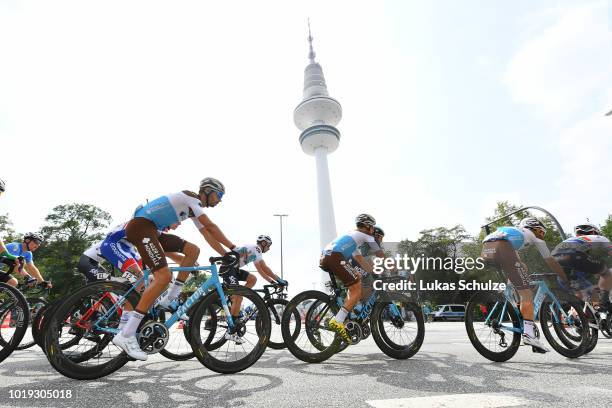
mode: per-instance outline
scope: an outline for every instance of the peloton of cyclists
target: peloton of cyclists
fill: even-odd
[[[612,287],[612,272],[611,268],[612,245],[597,226],[588,223],[578,225],[574,228],[575,236],[564,240],[553,249],[552,255],[565,270],[574,285],[570,284],[571,287],[581,288],[580,280],[589,281],[591,277],[598,276],[598,286],[600,290],[600,308],[608,312],[612,311],[612,306],[609,298]]]
[[[184,220],[191,219],[210,246],[221,255],[225,255],[236,246],[227,239],[219,227],[210,220],[203,210],[204,207],[213,207],[219,204],[225,192],[224,184],[213,178],[205,178],[200,183],[199,192],[184,191],[159,197],[136,209],[134,216],[125,226],[125,239],[136,247],[145,265],[153,272],[154,278],[149,286],[144,290],[134,312],[130,314],[128,322],[118,334],[114,336],[113,343],[122,349],[131,357],[143,361],[147,359],[147,354],[141,350],[135,336],[137,328],[148,310],[167,287],[172,278],[164,252],[185,254],[180,263],[180,267],[189,267],[194,265],[199,255],[199,248],[177,236],[163,232],[177,227]],[[190,272],[180,272],[160,303],[160,307],[167,307],[180,293]]]
[[[365,272],[373,273],[373,266],[365,260],[359,249],[362,245],[367,244],[376,257],[385,257],[384,253],[373,236],[376,222],[372,216],[367,214],[360,214],[355,218],[356,230],[338,237],[324,248],[320,260],[320,268],[335,275],[348,289],[348,294],[337,314],[327,322],[328,328],[336,333],[345,341],[350,344],[351,339],[344,325],[345,319],[360,299],[362,294],[361,273],[352,266],[350,261],[353,257]]]
[[[556,273],[563,281],[567,282],[567,278],[563,269],[552,256],[544,240],[546,229],[545,225],[536,218],[532,217],[523,218],[518,227],[508,226],[500,227],[495,231],[484,238],[482,256],[487,263],[500,267],[518,292],[520,297],[520,311],[524,319],[524,327],[523,340],[524,344],[532,346],[534,351],[543,353],[548,351],[547,347],[543,345],[535,332],[533,294],[530,284],[530,279],[527,267],[521,260],[517,251],[531,245],[535,246],[549,268]]]
[[[239,246],[233,249],[239,256],[239,262],[238,266],[234,267],[221,266],[219,273],[223,278],[224,282],[229,285],[238,285],[241,281],[245,282],[245,286],[249,288],[253,287],[257,281],[256,276],[241,268],[252,262],[258,272],[264,279],[270,283],[282,286],[287,286],[288,282],[274,274],[272,270],[267,265],[263,259],[262,254],[268,252],[272,244],[271,238],[267,235],[259,235],[256,241],[256,245],[248,244]],[[242,299],[242,296],[236,296],[233,300],[230,308],[231,316],[238,321]],[[244,339],[236,334],[226,333],[225,338],[240,344],[245,343]]]

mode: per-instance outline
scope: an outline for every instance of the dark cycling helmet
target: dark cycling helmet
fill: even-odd
[[[5,183],[4,181],[0,179],[0,192],[4,192],[6,188]]]
[[[265,242],[270,246],[272,245],[272,241],[270,237],[267,235],[259,235],[257,238],[257,243],[261,242]]]
[[[29,232],[25,234],[24,235],[23,240],[34,240],[40,242],[38,243],[42,243],[44,240],[43,236],[39,233],[35,232]]]
[[[357,226],[358,227],[362,226],[366,226],[370,227],[375,226],[376,222],[376,220],[371,215],[367,214],[360,214],[356,217],[355,222]]]
[[[374,235],[379,235],[384,237],[385,235],[384,231],[381,227],[377,226],[375,226],[374,229]]]
[[[528,217],[523,219],[522,219],[519,225],[521,227],[522,227],[534,230],[538,230],[544,233],[546,233],[546,227],[541,221],[534,217]]]
[[[218,193],[222,196],[225,192],[225,188],[223,184],[218,180],[214,178],[207,177],[207,178],[202,179],[200,183],[200,192],[202,192],[205,188],[209,188]]]
[[[601,231],[598,227],[593,224],[589,223],[584,223],[586,224],[582,224],[575,226],[574,231],[576,235],[602,235]]]

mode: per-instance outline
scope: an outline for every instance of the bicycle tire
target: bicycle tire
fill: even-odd
[[[125,365],[129,359],[126,353],[122,351],[108,361],[101,364],[81,366],[81,362],[89,361],[94,358],[78,361],[67,351],[61,349],[60,337],[67,317],[72,318],[75,308],[80,309],[83,303],[83,299],[89,299],[97,294],[111,292],[117,295],[122,295],[132,287],[123,283],[111,281],[103,281],[90,284],[79,289],[60,303],[51,315],[46,317],[45,347],[47,358],[51,364],[58,372],[67,377],[79,380],[91,380],[106,376],[116,371]],[[139,300],[138,294],[132,291],[126,299],[134,308]]]
[[[475,293],[471,298],[466,306],[465,324],[468,337],[473,346],[477,352],[487,359],[496,362],[504,362],[512,358],[519,349],[521,338],[520,332],[516,331],[507,332],[500,328],[502,323],[512,323],[512,328],[516,330],[521,328],[520,318],[514,306],[508,302],[506,309],[505,315],[501,317],[501,308],[498,315],[498,308],[494,305],[503,305],[507,300],[502,293],[483,291]],[[495,351],[486,346],[480,339],[478,331],[485,334],[487,330],[501,338],[493,343],[489,342],[489,346],[496,344],[500,346],[500,351]],[[484,313],[482,307],[487,314],[491,314],[489,322],[481,322],[478,313]],[[505,336],[510,333],[512,334],[512,339],[509,343],[505,341]]]
[[[254,334],[257,339],[255,343],[250,342],[253,346],[253,350],[248,353],[243,357],[235,361],[225,361],[216,357],[216,355],[222,355],[222,350],[215,354],[216,350],[211,350],[206,347],[206,343],[210,336],[206,335],[207,339],[203,343],[201,336],[202,332],[201,328],[202,320],[206,312],[215,304],[219,305],[222,303],[217,291],[210,292],[200,301],[192,316],[193,318],[190,324],[191,344],[197,359],[206,367],[213,371],[224,374],[236,373],[245,370],[256,362],[264,352],[267,346],[269,339],[271,327],[269,314],[265,303],[258,293],[248,288],[240,286],[230,286],[224,290],[226,297],[235,296],[242,296],[243,300],[248,300],[255,306],[258,317],[254,323],[254,329],[255,333],[247,333],[251,335]],[[231,343],[238,344],[228,340],[225,344],[229,349]],[[245,323],[244,327],[245,331],[248,330]]]
[[[598,319],[595,312],[593,308],[588,306],[585,303],[585,314],[589,323],[590,331],[589,336],[590,334],[590,340],[585,349],[583,355],[587,354],[594,350],[598,342],[599,326]]]
[[[42,310],[49,304],[45,299],[41,298],[31,299],[26,298],[27,303],[30,307],[30,317],[28,326],[29,326],[32,337],[32,340],[28,341],[24,343],[22,338],[22,342],[14,350],[24,350],[29,348],[37,344],[36,338],[34,336],[33,330],[34,324],[34,320],[40,315]],[[36,305],[40,305],[39,309],[34,310],[31,304],[33,300],[37,302]]]
[[[341,342],[340,338],[335,332],[332,342],[321,351],[321,347],[315,347],[310,338],[316,329],[320,331],[324,324],[324,320],[334,315],[337,311],[338,307],[334,304],[329,295],[319,291],[312,290],[303,292],[291,299],[287,305],[283,314],[281,328],[284,342],[287,348],[296,358],[309,363],[319,363],[325,361],[338,352]],[[303,323],[300,313],[300,320],[294,323],[297,327],[299,322],[300,330],[295,330],[293,334],[290,328],[291,319],[294,315],[294,311],[300,312],[297,307],[307,300],[313,300],[312,307],[318,300],[323,307],[315,318],[307,317],[308,312],[314,313],[313,308],[309,306],[309,310],[304,315],[305,319]],[[298,345],[299,336],[294,339],[295,332],[300,334],[302,326],[306,334],[306,338],[309,344],[316,348],[317,352],[310,352]]]
[[[4,325],[4,319],[10,310],[12,318],[15,314],[17,318],[14,322],[14,329],[9,340],[4,338],[8,335],[12,328],[10,327],[3,333],[4,328],[0,328],[0,362],[4,361],[17,347],[23,338],[28,328],[28,323],[30,319],[29,314],[30,314],[28,304],[22,293],[17,289],[7,284],[0,282],[0,313],[2,317],[0,324]]]
[[[377,302],[372,312],[371,322],[370,326],[372,330],[372,335],[379,349],[388,356],[397,359],[407,359],[415,355],[420,349],[424,339],[425,329],[423,315],[420,307],[412,302],[402,302],[401,307],[407,309],[415,315],[417,326],[417,333],[413,340],[407,345],[398,344],[388,336],[387,332],[384,327],[384,312],[391,303],[389,302]],[[397,322],[393,322],[394,327],[403,326],[404,321],[402,318],[402,323]]]
[[[589,330],[583,330],[581,333],[581,338],[579,343],[572,342],[568,344],[569,338],[563,332],[568,329],[560,326],[564,325],[561,318],[551,319],[553,311],[557,315],[561,315],[561,311],[557,310],[556,303],[547,298],[541,305],[539,314],[542,331],[548,342],[555,351],[568,358],[577,358],[583,355],[590,340]],[[557,299],[562,306],[564,311],[569,311],[572,307],[575,311],[577,320],[575,326],[578,331],[581,328],[589,328],[589,323],[585,314],[582,308],[581,301],[566,294],[562,299]],[[550,329],[551,327],[560,341],[557,341]]]
[[[282,337],[282,330],[281,326],[282,320],[282,316],[287,305],[289,301],[285,299],[271,299],[266,302],[267,307],[270,311],[272,328],[271,329],[271,336],[268,345],[270,348],[280,350],[286,347],[284,340]],[[278,337],[274,335],[276,328],[280,333],[280,341],[276,341]],[[294,318],[299,319],[299,313],[296,311],[294,311]],[[279,311],[276,305],[282,305],[282,312],[279,313]],[[299,333],[297,331],[291,336],[295,339]]]

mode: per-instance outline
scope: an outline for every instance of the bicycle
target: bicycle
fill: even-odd
[[[40,312],[44,310],[48,303],[45,297],[48,297],[50,289],[48,288],[46,283],[39,282],[34,285],[22,284],[18,285],[17,289],[23,294],[28,304],[30,313],[28,326],[30,329],[30,336],[27,336],[27,331],[19,345],[16,348],[16,350],[22,350],[30,348],[37,343],[33,333],[34,327],[33,325]],[[5,311],[4,313],[0,313],[0,319],[4,320],[5,316],[9,311]]]
[[[4,360],[16,349],[23,338],[28,328],[28,323],[30,319],[30,314],[28,304],[25,298],[21,292],[15,288],[5,283],[0,283],[0,316],[2,317],[0,331],[0,362]]]
[[[351,337],[351,344],[357,344],[371,334],[380,350],[387,355],[396,359],[407,359],[417,353],[423,343],[425,327],[421,308],[405,294],[374,290],[358,312],[349,314],[345,327]],[[325,293],[313,290],[303,292],[294,297],[287,305],[282,317],[281,328],[284,342],[291,353],[300,360],[311,363],[323,362],[348,346],[337,334],[327,328],[327,323],[337,312],[343,302],[343,292],[338,286],[335,278],[330,272],[330,281],[326,285],[331,293]],[[414,316],[414,322],[409,316]]]
[[[503,292],[480,291],[475,293],[467,304],[465,323],[470,342],[483,357],[496,362],[503,362],[511,359],[518,350],[524,328],[523,319],[518,306],[518,295],[512,284],[508,283]],[[557,274],[533,274],[531,284],[537,288],[534,298],[535,319],[539,316],[542,331],[551,347],[560,354],[569,358],[577,358],[583,354],[590,340],[588,319],[583,310],[581,302],[572,295],[565,293],[555,294],[548,285],[554,286],[557,281]],[[512,336],[509,342],[506,335]]]
[[[190,343],[195,355],[204,366],[219,373],[234,373],[244,370],[256,362],[265,350],[270,335],[270,321],[268,313],[260,313],[256,324],[250,325],[234,322],[229,312],[228,299],[237,294],[255,306],[256,310],[263,311],[266,306],[258,294],[245,287],[225,287],[219,279],[217,263],[231,265],[238,260],[232,256],[210,258],[211,266],[183,267],[171,267],[170,271],[210,271],[212,276],[206,281],[163,323],[156,319],[154,306],[150,309],[139,327],[138,340],[141,347],[148,355],[160,352],[168,343],[169,329],[187,313],[190,322],[189,327]],[[67,377],[83,380],[96,379],[110,374],[125,365],[129,359],[127,355],[111,343],[112,337],[119,332],[118,325],[126,302],[134,309],[140,297],[136,288],[143,284],[148,285],[150,270],[145,270],[143,276],[132,284],[110,281],[93,283],[82,288],[62,302],[48,319],[44,342],[48,360],[56,370]],[[242,344],[242,350],[236,350],[237,343],[230,341],[223,350],[209,350],[208,345],[217,333],[217,315],[212,316],[215,320],[210,328],[201,327],[216,303],[221,304],[225,313],[223,317],[230,331],[246,339],[251,350],[247,352]],[[82,334],[85,343],[91,342],[86,336],[97,337],[97,343],[83,356],[82,343],[66,349],[61,348],[64,336],[69,337],[71,329]],[[75,359],[70,357],[75,353],[81,357]],[[224,360],[234,357],[231,361]]]

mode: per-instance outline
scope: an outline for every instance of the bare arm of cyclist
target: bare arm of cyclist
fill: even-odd
[[[25,268],[25,269],[29,275],[34,277],[38,282],[40,282],[44,281],[44,279],[41,274],[37,267],[36,267],[34,263],[26,263]]]
[[[558,275],[564,282],[568,282],[568,279],[565,273],[565,272],[558,262],[552,257],[548,257],[544,259],[548,267]]]
[[[219,250],[224,248],[217,244],[221,244],[230,249],[233,249],[235,246],[232,242],[228,240],[218,226],[210,220],[206,214],[202,214],[202,215],[198,217],[198,220],[203,227],[200,231],[209,244],[218,252],[222,255],[225,254],[225,251],[221,252]],[[210,238],[212,238],[216,241],[216,246],[211,242]],[[209,237],[201,230],[203,229],[211,235]]]
[[[262,277],[269,282],[272,283],[278,280],[278,276],[275,275],[272,271],[265,263],[266,262],[262,260],[260,261],[254,263],[254,264],[257,270]]]
[[[209,230],[208,230],[204,227],[203,227],[199,230],[209,245],[219,254],[223,256],[226,252],[225,248],[222,246],[220,242],[215,239]]]
[[[373,267],[362,255],[358,254],[354,254],[353,256],[354,258],[358,263],[366,272],[371,273],[373,272]]]

